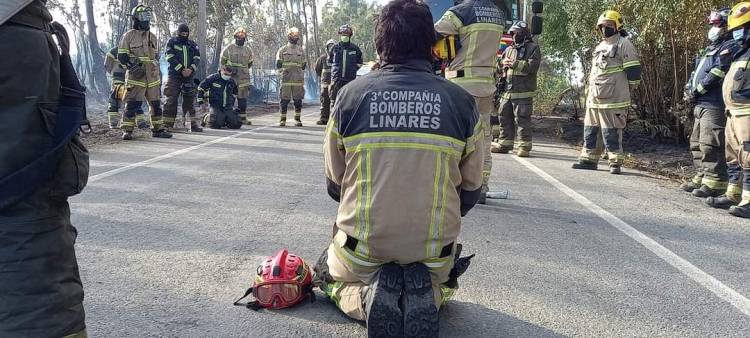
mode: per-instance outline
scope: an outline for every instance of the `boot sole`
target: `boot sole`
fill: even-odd
[[[707,200],[705,200],[704,203],[710,207],[714,208],[719,209],[727,210],[731,208],[735,204],[715,204],[711,203]]]
[[[403,273],[400,267],[396,265],[384,265],[379,273],[377,285],[373,298],[372,303],[368,311],[367,323],[368,337],[386,338],[387,337],[403,337],[403,316],[399,304],[400,295],[404,284]]]
[[[745,218],[750,218],[750,214],[735,206],[729,208],[729,214],[736,217]]]
[[[431,276],[427,267],[420,263],[415,263],[404,267],[404,337],[437,337],[439,333],[439,325],[438,310],[435,304],[432,286]]]

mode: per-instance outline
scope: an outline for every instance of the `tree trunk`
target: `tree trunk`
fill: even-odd
[[[98,40],[93,8],[93,0],[85,0],[86,14],[88,33],[88,41],[91,60],[91,65],[94,88],[97,94],[97,100],[99,100],[108,86],[108,83],[104,72],[99,70],[104,70],[104,53],[101,49]]]
[[[214,52],[211,63],[210,68],[211,71],[217,70],[219,68],[220,56],[221,52],[223,49],[223,41],[225,33],[226,27],[225,23],[219,21],[216,28],[216,39],[214,47]]]
[[[199,79],[205,78],[207,73],[206,66],[206,36],[207,5],[206,0],[198,0],[198,8],[197,31],[197,42],[201,55],[201,59],[197,75]]]

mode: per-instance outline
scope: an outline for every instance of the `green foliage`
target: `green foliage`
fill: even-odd
[[[365,61],[375,60],[376,56],[376,52],[374,42],[374,37],[375,21],[382,6],[375,4],[371,4],[364,0],[347,0],[339,1],[336,6],[330,1],[324,5],[322,9],[321,40],[322,45],[329,39],[338,40],[337,30],[341,25],[348,24],[354,29],[354,35],[351,41],[358,45],[362,50]]]

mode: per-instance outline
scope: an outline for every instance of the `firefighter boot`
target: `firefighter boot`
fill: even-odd
[[[742,206],[731,206],[729,209],[729,214],[730,214],[737,217],[744,218],[750,218],[750,204],[746,204]]]
[[[516,153],[517,156],[520,157],[529,157],[530,155],[530,151],[528,150],[523,149],[519,149]]]
[[[286,100],[282,99],[280,102],[280,119],[279,126],[281,127],[285,127],[286,125],[286,119],[287,115],[288,107],[290,100]]]
[[[398,264],[392,263],[388,263],[381,267],[377,277],[368,287],[363,289],[363,295],[365,310],[367,316],[366,320],[368,337],[401,337],[404,335],[403,328],[403,314],[399,307],[399,303],[404,284],[404,277],[402,268]]]
[[[609,170],[611,174],[615,174],[618,175],[622,173],[621,166],[620,164],[610,164],[610,168]]]
[[[173,135],[165,129],[161,128],[163,129],[160,129],[152,131],[152,137],[157,138],[172,138]]]
[[[708,197],[704,202],[708,205],[714,208],[723,209],[728,209],[733,206],[736,206],[740,201],[740,197],[731,195],[726,194],[716,197]]]
[[[484,185],[481,188],[479,198],[477,202],[479,204],[486,204],[487,196],[489,190],[488,186]]]
[[[700,188],[700,184],[693,181],[686,181],[688,182],[684,182],[680,185],[680,189],[686,192],[690,192],[691,193],[695,190]]]
[[[589,170],[598,170],[598,163],[594,162],[579,160],[579,162],[572,165],[572,169]]]
[[[727,191],[723,190],[717,190],[710,188],[706,185],[702,185],[701,187],[692,191],[692,194],[696,197],[703,198],[714,197],[718,197],[722,195]]]
[[[295,126],[298,127],[302,127],[303,125],[301,120],[302,106],[302,100],[294,100],[295,115],[294,117],[296,122]]]
[[[138,111],[136,114],[136,123],[138,128],[141,129],[150,129],[151,127],[146,118],[145,119],[145,115],[142,111]]]
[[[123,140],[127,140],[125,141],[132,140],[133,140],[133,136],[132,131],[126,131],[128,130],[124,131],[123,130],[122,139]]]
[[[439,332],[438,314],[438,310],[435,304],[431,275],[428,268],[422,263],[417,262],[407,265],[403,268],[404,281],[403,312],[404,337],[438,337]]]

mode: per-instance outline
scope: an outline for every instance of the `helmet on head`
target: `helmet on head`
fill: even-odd
[[[294,38],[299,39],[301,35],[301,34],[298,28],[297,27],[293,27],[289,29],[287,33],[288,38]]]
[[[136,5],[131,12],[131,17],[135,20],[142,22],[147,22],[151,21],[152,17],[152,12],[153,12],[151,8],[144,5]]]
[[[183,23],[178,26],[178,31],[177,29],[178,35],[182,33],[190,33],[190,30],[188,25]]]
[[[236,29],[233,36],[237,39],[246,39],[247,35],[246,30],[243,28],[240,28]]]
[[[353,29],[347,24],[345,24],[340,27],[338,31],[338,35],[342,35],[351,37],[353,34]]]
[[[732,8],[728,18],[728,30],[734,30],[750,22],[750,2],[745,1],[737,4]]]
[[[607,10],[598,18],[597,23],[597,27],[604,25],[608,21],[614,22],[616,30],[621,30],[624,24],[622,16],[619,12],[612,10]]]
[[[523,22],[522,20],[517,22],[510,28],[508,32],[510,34],[517,33],[528,34],[529,32],[528,25],[524,20]]]
[[[290,307],[300,303],[308,297],[313,297],[312,284],[312,274],[309,267],[302,258],[290,253],[286,249],[282,249],[278,253],[263,260],[257,269],[253,285],[246,293],[245,297],[251,293],[257,301],[249,303],[247,307],[280,309]],[[240,305],[236,301],[234,305]]]
[[[332,39],[330,39],[326,42],[325,47],[326,45],[326,50],[330,50],[335,44],[336,46],[336,41]]]
[[[731,9],[729,8],[724,8],[712,11],[708,17],[708,24],[718,27],[726,27],[729,16]]]

